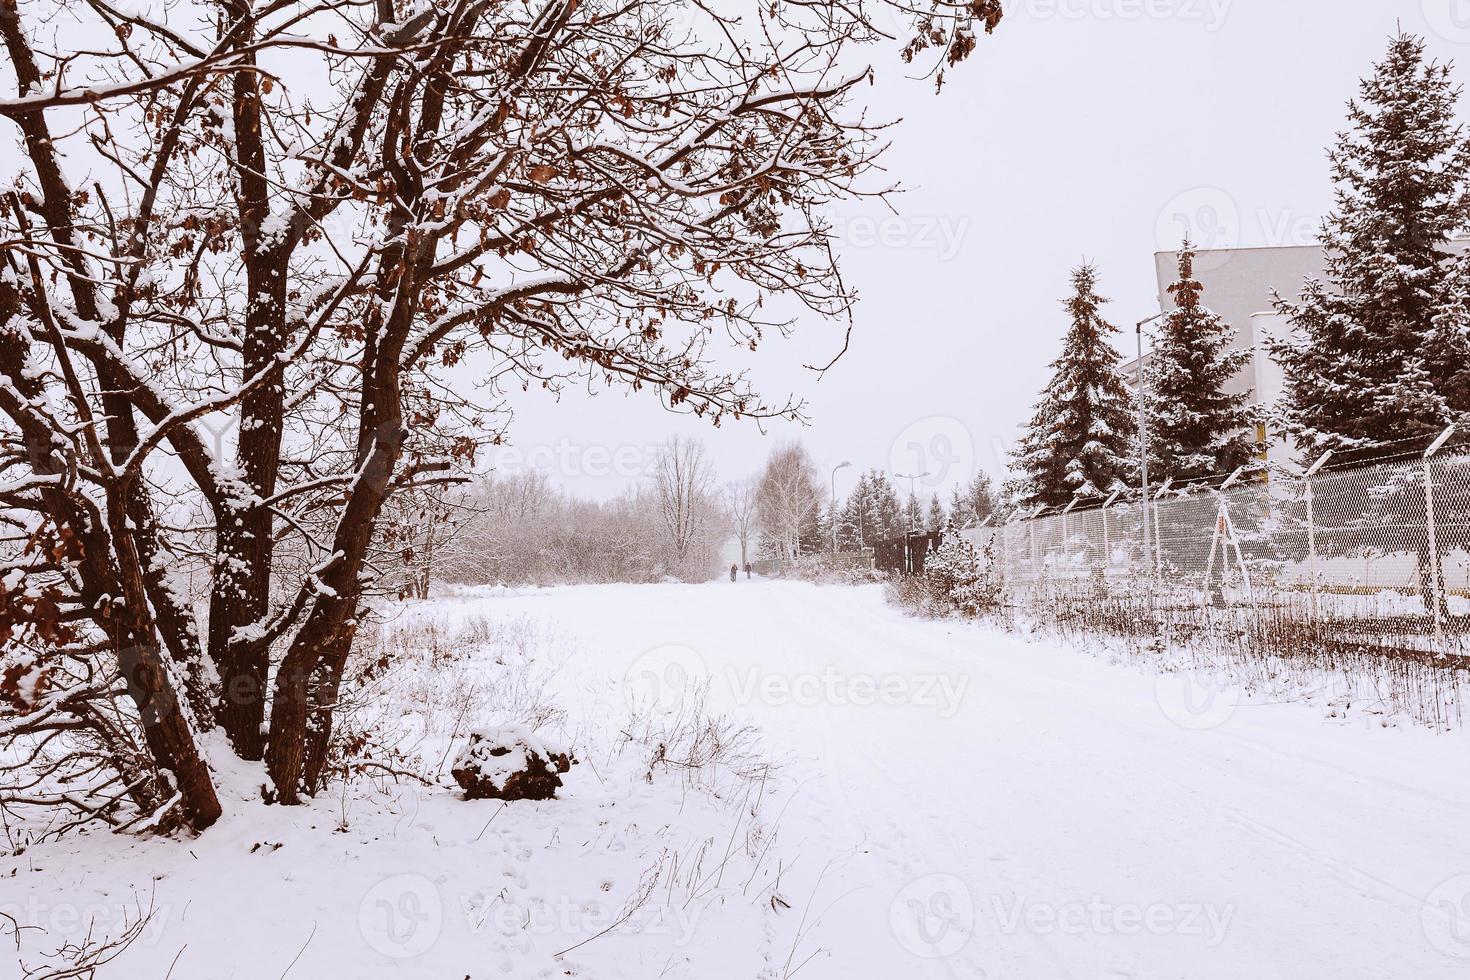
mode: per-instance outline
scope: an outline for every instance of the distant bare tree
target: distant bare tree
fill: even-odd
[[[428,599],[430,594],[431,579],[441,574],[441,566],[455,537],[472,518],[472,514],[457,497],[446,493],[442,487],[435,485],[407,491],[393,497],[385,507],[380,523],[381,555],[375,559],[391,592],[402,598]]]
[[[739,543],[741,556],[740,561],[742,566],[748,563],[750,547],[757,528],[756,518],[757,514],[758,482],[751,477],[726,484],[724,494],[725,506],[732,530]]]
[[[554,489],[543,474],[532,471],[504,477],[484,477],[464,492],[449,497],[452,510],[465,515],[466,526],[441,548],[434,574],[445,581],[475,584],[526,584],[609,582],[654,582],[672,574],[695,580],[707,578],[715,569],[714,557],[725,526],[715,500],[709,500],[709,517],[688,540],[682,561],[676,554],[657,489],[651,485],[633,487],[608,502],[577,499]]]
[[[664,529],[670,543],[674,559],[681,568],[687,561],[696,542],[709,531],[717,516],[713,490],[715,476],[702,442],[696,439],[674,436],[660,447],[655,467],[654,484]]]
[[[820,505],[820,492],[815,464],[805,448],[797,442],[776,448],[771,455],[761,476],[757,491],[756,519],[767,545],[776,556],[789,560],[802,554],[802,540],[814,533]]]

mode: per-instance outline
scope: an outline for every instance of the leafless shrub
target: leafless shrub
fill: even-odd
[[[827,585],[857,585],[888,582],[886,574],[872,568],[871,561],[866,558],[813,554],[799,557],[793,561],[780,563],[773,571],[774,576]]]
[[[676,772],[691,786],[700,786],[721,795],[731,780],[738,785],[767,778],[776,771],[775,765],[764,757],[758,731],[727,716],[713,715],[708,711],[707,691],[697,690],[684,697],[672,713],[662,714],[650,710],[634,712],[623,730],[619,750],[635,746],[643,752],[646,765],[645,779],[651,783],[658,773]]]
[[[566,714],[552,697],[551,686],[559,668],[550,636],[525,619],[496,620],[474,615],[462,621],[429,618],[379,624],[368,632],[351,662],[338,713],[341,719],[333,742],[331,770],[342,776],[429,781],[442,773],[450,744],[471,729],[488,725],[519,724],[532,730],[563,725]]]
[[[21,963],[24,980],[94,980],[99,970],[111,963],[129,949],[143,934],[156,912],[151,897],[148,906],[144,907],[141,900],[135,900],[135,912],[126,915],[122,931],[114,936],[92,935],[97,923],[89,923],[87,934],[78,941],[65,941],[51,953],[42,957],[42,962],[30,965]],[[6,915],[0,914],[0,937],[7,932],[12,933],[19,957],[27,938],[26,934],[33,929],[44,932],[40,927],[27,926]]]
[[[953,610],[946,606],[936,605],[931,590],[921,577],[913,576],[890,575],[884,583],[884,595],[888,602],[913,614],[927,618],[940,618],[952,614]]]
[[[107,652],[77,640],[60,645],[32,644],[13,639],[0,654],[0,803],[12,852],[93,823],[136,832],[171,828],[177,823],[179,798],[168,772],[158,770],[145,742],[145,727],[154,717],[141,717],[137,703],[129,697],[129,685]]]

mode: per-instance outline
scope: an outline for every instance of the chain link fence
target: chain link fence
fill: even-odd
[[[1274,471],[1220,488],[1183,491],[1167,488],[1148,501],[1117,494],[1105,506],[1050,514],[967,531],[966,536],[999,569],[1012,602],[1024,606],[1104,599],[1117,614],[1178,621],[1192,611],[1249,623],[1252,619],[1305,624],[1318,636],[1341,642],[1412,652],[1470,655],[1470,453],[1460,449],[1432,456],[1375,463],[1296,476]]]

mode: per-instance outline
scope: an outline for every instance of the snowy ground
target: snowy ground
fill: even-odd
[[[102,836],[40,846],[0,864],[0,909],[64,936],[90,915],[111,926],[137,894],[157,910],[144,935],[104,977],[205,978],[365,976],[442,977],[813,977],[1110,978],[1463,977],[1470,973],[1470,743],[1354,711],[1344,721],[1316,703],[1253,703],[1181,674],[1163,678],[1039,641],[970,625],[913,620],[884,605],[879,590],[746,580],[695,586],[608,586],[474,594],[413,605],[403,616],[432,622],[474,615],[533,624],[548,653],[546,693],[561,705],[583,757],[560,801],[536,804],[462,803],[445,789],[415,789],[288,810],[249,801],[250,772],[234,774],[233,815],[196,842],[136,841]],[[758,726],[778,776],[743,780],[734,771],[649,773],[643,745],[616,745],[630,699],[648,719],[691,712],[690,689],[705,683],[712,710]],[[556,959],[561,950],[596,934],[633,907],[624,925]]]

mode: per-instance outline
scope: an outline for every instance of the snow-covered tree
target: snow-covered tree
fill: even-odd
[[[1086,263],[1072,272],[1072,295],[1063,302],[1071,319],[1061,355],[1052,363],[1053,377],[1046,387],[1021,440],[1015,458],[1025,480],[1023,505],[1064,506],[1076,496],[1097,495],[1130,478],[1134,468],[1131,455],[1136,426],[1128,391],[1119,372],[1120,355],[1109,340],[1119,329],[1102,318],[1100,307],[1107,301],[1097,294],[1097,269]]]
[[[865,546],[863,512],[860,502],[864,499],[867,491],[868,479],[867,472],[862,472],[858,477],[848,495],[838,503],[837,513],[834,515],[839,551],[855,551]]]
[[[844,316],[852,298],[832,260],[828,205],[861,189],[882,145],[856,101],[872,75],[854,67],[854,46],[876,40],[877,3],[755,5],[737,18],[682,0],[482,2],[216,4],[183,0],[155,19],[126,4],[1,4],[0,113],[22,151],[0,211],[0,478],[10,533],[1,546],[0,606],[31,624],[8,621],[0,665],[61,684],[83,662],[89,686],[56,688],[44,724],[62,732],[101,698],[131,705],[125,736],[144,755],[54,749],[79,810],[162,826],[208,827],[222,812],[200,731],[217,726],[284,804],[323,788],[344,666],[370,607],[385,508],[404,489],[451,477],[504,432],[498,398],[526,387],[645,390],[710,421],[801,416],[798,400],[763,400],[740,371],[716,368],[716,337],[747,353],[791,325],[775,308]],[[997,0],[907,15],[918,40],[906,53],[953,65],[1001,16]],[[180,556],[208,555],[201,617],[180,581]],[[34,730],[33,706],[0,699],[6,737]],[[455,371],[484,384],[485,408],[453,384]]]
[[[1377,443],[1430,437],[1470,407],[1470,384],[1466,384],[1469,275],[1448,249],[1450,239],[1470,225],[1470,145],[1455,117],[1459,91],[1450,78],[1450,67],[1426,60],[1424,39],[1403,33],[1392,41],[1387,56],[1361,84],[1361,96],[1349,102],[1349,125],[1330,152],[1337,203],[1321,229],[1327,260],[1327,281],[1308,280],[1298,301],[1278,300],[1278,308],[1290,318],[1294,334],[1273,344],[1272,353],[1283,369],[1287,386],[1280,409],[1287,429],[1313,456],[1328,448],[1338,450],[1340,462],[1372,454]]]
[[[675,436],[659,447],[653,480],[664,532],[678,571],[683,574],[691,556],[713,528],[720,525],[720,515],[714,492],[715,474],[702,442],[697,439]]]
[[[974,616],[995,607],[1001,596],[1001,580],[991,553],[982,554],[960,534],[960,529],[953,520],[944,525],[940,545],[925,559],[924,584],[933,606],[945,611],[957,610],[967,615]]]
[[[1280,411],[1289,430],[1312,456],[1333,448],[1339,463],[1381,454],[1383,443],[1422,444],[1470,409],[1470,261],[1452,256],[1449,241],[1470,226],[1470,142],[1455,117],[1460,91],[1451,80],[1449,66],[1426,60],[1425,43],[1420,37],[1400,33],[1348,106],[1350,125],[1330,152],[1335,188],[1335,207],[1322,226],[1329,281],[1308,280],[1298,302],[1278,301],[1292,323],[1294,334],[1272,347],[1287,379]],[[1436,556],[1429,543],[1425,495],[1419,480],[1393,479],[1374,489],[1368,521],[1402,529],[1404,543],[1418,554],[1418,584],[1427,608],[1433,608],[1437,594],[1444,615],[1443,536]],[[1437,500],[1440,520],[1451,525],[1470,521],[1470,502],[1449,480]]]
[[[929,501],[924,525],[924,529],[931,533],[937,533],[943,529],[948,519],[944,506],[938,494],[934,493]]]
[[[951,503],[951,514],[956,523],[962,527],[972,521],[982,521],[994,513],[998,505],[997,496],[992,479],[988,474],[982,472],[975,475],[967,485],[956,487],[953,493]]]
[[[765,552],[772,557],[790,560],[821,547],[817,525],[821,502],[821,495],[815,463],[806,449],[798,443],[789,443],[773,450],[761,474],[757,488],[756,518]]]
[[[923,506],[916,494],[910,493],[905,500],[903,508],[903,534],[926,530],[926,525]]]
[[[1186,240],[1178,256],[1178,279],[1167,288],[1176,306],[1161,319],[1146,368],[1151,463],[1159,480],[1171,478],[1180,483],[1233,469],[1248,462],[1254,453],[1254,435],[1246,429],[1250,422],[1249,392],[1227,394],[1224,386],[1252,361],[1250,350],[1231,350],[1236,330],[1203,304],[1204,285],[1193,277],[1194,250]]]
[[[886,473],[874,470],[870,481],[871,492],[867,502],[868,508],[868,521],[873,530],[875,541],[890,540],[907,534],[908,526],[905,519],[904,507],[897,489]]]
[[[749,560],[756,529],[756,510],[758,486],[756,480],[747,478],[729,483],[724,490],[724,502],[730,526],[740,546],[740,561],[742,568]]]
[[[840,513],[832,508],[828,503],[819,504],[814,531],[814,538],[808,545],[804,545],[803,550],[808,553],[824,553],[833,551],[835,540],[835,522],[840,521]]]
[[[853,489],[841,506],[838,523],[839,547],[846,550],[870,547],[881,541],[890,540],[906,533],[902,506],[897,493],[886,473],[873,469],[861,474]]]

